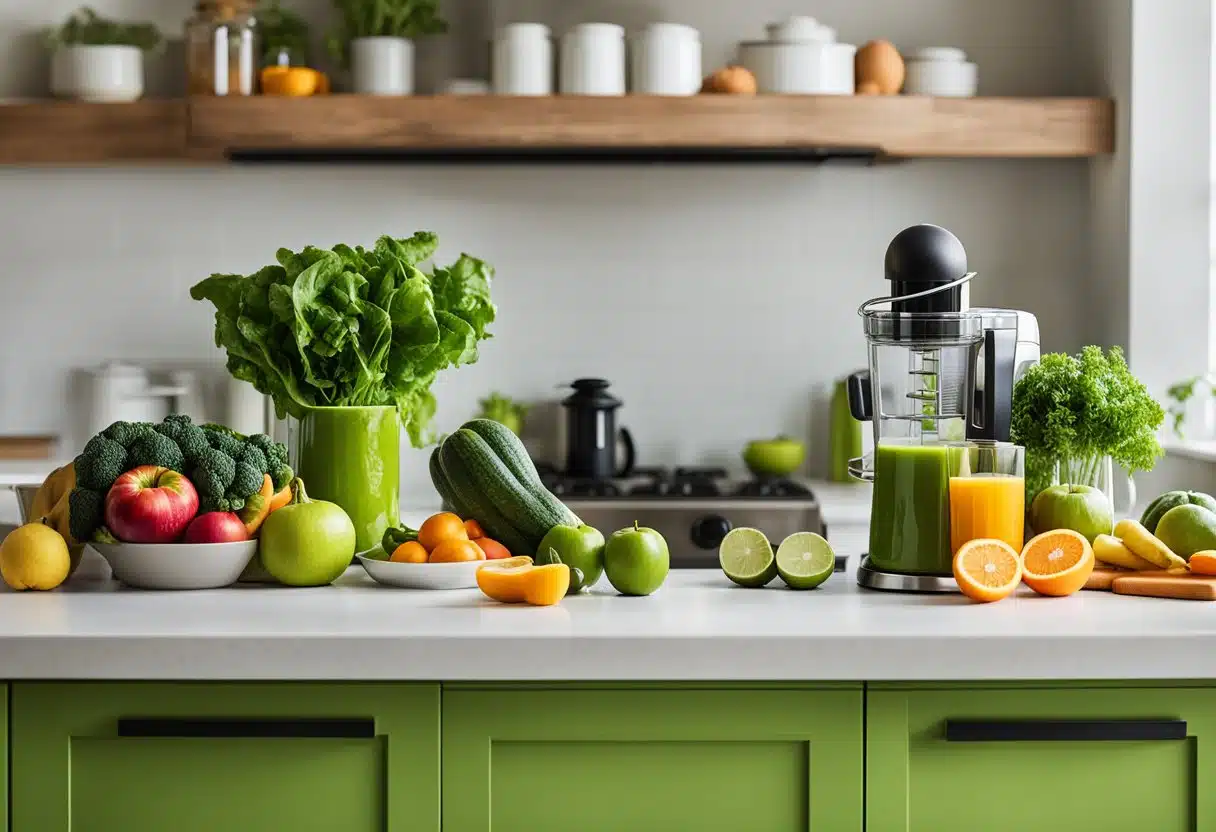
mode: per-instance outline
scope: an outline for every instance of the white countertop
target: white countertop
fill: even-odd
[[[414,592],[382,588],[353,568],[334,587],[304,590],[245,587],[196,594],[129,591],[110,581],[77,578],[54,593],[0,593],[0,679],[287,680],[936,680],[1038,679],[1216,679],[1216,604],[1121,597],[1088,591],[1067,599],[1044,599],[1028,592],[994,605],[974,605],[957,596],[904,596],[864,592],[842,573],[814,592],[740,589],[714,571],[675,571],[658,594],[647,598],[618,598],[604,582],[592,594],[571,598],[554,608],[511,607],[493,603],[476,591]]]

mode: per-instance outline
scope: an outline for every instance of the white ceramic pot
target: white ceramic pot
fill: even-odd
[[[802,95],[829,94],[833,92],[832,80],[833,74],[828,67],[835,44],[806,41],[797,43],[767,42],[749,42],[740,45],[740,63],[756,76],[758,92],[762,94]]]
[[[554,82],[554,60],[551,33],[548,27],[539,23],[515,23],[503,27],[494,41],[492,58],[493,70],[493,90],[495,94],[515,96],[547,96],[553,94]]]
[[[379,96],[403,96],[412,95],[414,90],[414,43],[408,39],[393,37],[370,37],[356,39],[351,42],[352,76],[353,90],[356,94]]]
[[[904,90],[906,94],[943,97],[972,97],[976,95],[978,86],[978,70],[975,63],[968,62],[965,52],[961,49],[938,47],[919,50],[907,63],[907,73]]]
[[[138,47],[107,45],[70,45],[58,48],[52,55],[51,74],[51,91],[54,96],[96,102],[128,102],[138,100],[144,94],[144,70],[143,53]]]
[[[702,82],[702,46],[699,31],[686,25],[669,23],[654,23],[634,38],[632,46],[632,91],[638,95],[689,96],[697,94]]]
[[[620,25],[605,23],[590,23],[576,26],[565,35],[562,42],[560,76],[561,94],[596,96],[623,96],[626,91],[626,50],[624,29]]]

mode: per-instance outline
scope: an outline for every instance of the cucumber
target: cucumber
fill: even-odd
[[[444,507],[453,511],[460,516],[467,519],[471,515],[467,507],[463,505],[455,493],[440,464],[440,446],[437,446],[431,454],[429,462],[429,469],[432,482],[442,500]]]
[[[470,471],[466,470],[460,457],[450,446],[451,436],[440,447],[439,459],[442,472],[454,496],[467,512],[466,516],[477,520],[490,537],[508,548],[512,554],[534,554],[541,538],[534,539],[515,528],[510,520],[489,500],[481,494]]]
[[[549,517],[561,517],[560,522],[555,524],[578,526],[582,524],[580,519],[562,502],[545,487],[524,445],[517,435],[501,423],[487,419],[478,419],[466,423],[463,427],[479,435],[525,489],[532,493],[536,499],[549,506]]]
[[[499,510],[519,530],[539,543],[550,529],[565,522],[565,516],[553,506],[539,499],[521,484],[480,435],[468,429],[459,429],[444,442],[445,461],[449,452],[458,457],[462,468],[468,473],[481,496]]]

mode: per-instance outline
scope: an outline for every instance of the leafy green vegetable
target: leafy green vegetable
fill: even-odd
[[[343,66],[349,66],[349,42],[357,38],[388,36],[410,39],[447,32],[447,22],[439,15],[438,0],[332,0],[340,22],[327,39],[329,49],[335,60]]]
[[[214,275],[191,289],[193,299],[210,301],[216,307],[216,344],[228,352],[228,372],[273,398],[279,417],[303,417],[309,408],[324,406],[396,406],[413,444],[418,448],[429,442],[436,403],[430,389],[439,371],[473,363],[479,358],[479,342],[491,337],[488,331],[497,314],[489,292],[494,270],[482,261],[464,254],[451,267],[435,267],[429,275],[417,267],[432,256],[439,242],[435,234],[421,231],[408,239],[380,238],[372,250],[336,245],[331,251],[309,247],[298,253],[283,249],[278,252],[279,265],[268,266],[250,276]]]
[[[53,49],[62,46],[85,45],[105,45],[132,46],[144,51],[151,51],[159,47],[162,41],[162,35],[156,26],[148,23],[138,23],[128,24],[116,22],[99,16],[95,10],[86,6],[73,13],[62,26],[47,33],[46,38],[48,46]]]
[[[293,65],[308,65],[310,56],[310,28],[306,19],[295,11],[283,8],[280,0],[270,0],[257,9],[256,16],[264,63],[268,65],[277,64],[281,55],[286,55]]]
[[[479,417],[498,422],[504,425],[518,435],[522,431],[523,423],[529,409],[526,405],[515,401],[498,393],[493,393],[479,402],[480,408]]]
[[[1012,440],[1027,448],[1027,492],[1034,495],[1049,483],[1056,460],[1108,456],[1128,471],[1151,470],[1163,453],[1156,434],[1164,419],[1164,411],[1140,381],[1132,375],[1121,350],[1117,346],[1105,355],[1097,346],[1088,346],[1076,357],[1058,353],[1046,355],[1018,381],[1014,389],[1011,425]]]

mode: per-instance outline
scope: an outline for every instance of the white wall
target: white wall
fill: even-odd
[[[882,168],[522,169],[446,168],[0,170],[5,262],[0,285],[0,432],[66,430],[71,423],[67,373],[105,357],[218,363],[208,309],[189,300],[188,287],[214,270],[248,272],[271,260],[277,246],[369,242],[377,235],[429,228],[442,234],[444,257],[468,249],[497,265],[501,321],[480,365],[445,376],[438,386],[441,428],[450,429],[472,413],[478,398],[494,389],[528,399],[553,399],[556,383],[592,373],[611,378],[627,404],[621,420],[633,428],[646,462],[733,462],[744,440],[781,431],[820,440],[826,430],[813,399],[829,381],[866,360],[854,307],[884,290],[881,261],[888,239],[906,225],[927,220],[951,227],[964,241],[982,276],[974,302],[1027,308],[1040,315],[1046,348],[1074,350],[1103,332],[1090,317],[1089,173],[1085,162],[914,162]],[[819,1],[805,6],[854,42],[885,35],[905,47],[962,45],[979,61],[985,94],[1088,93],[1073,35],[1078,24],[1069,5],[1050,0]],[[778,0],[738,3],[669,0],[659,9],[629,1],[609,4],[626,23],[664,17],[691,22],[705,30],[708,61],[724,60],[731,42],[794,8]],[[34,94],[46,77],[36,45],[20,31],[62,17],[72,5],[64,0],[7,0],[0,19],[0,94]],[[108,0],[98,8],[175,25],[190,9],[186,0]],[[504,2],[494,8],[495,18],[571,21],[553,8],[596,9],[596,4]],[[406,465],[406,498],[426,496],[425,455],[410,453]],[[465,49],[456,69],[475,65],[478,48]]]

